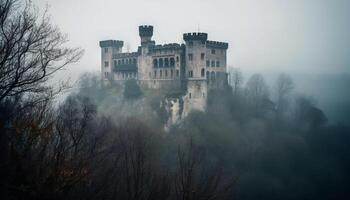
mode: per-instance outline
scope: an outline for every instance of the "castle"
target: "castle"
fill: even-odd
[[[211,88],[221,87],[227,83],[227,60],[226,56],[228,47],[228,43],[213,41],[208,40],[208,33],[187,33],[183,34],[184,44],[171,43],[171,44],[158,45],[152,38],[153,34],[153,26],[139,26],[139,35],[141,39],[141,43],[136,52],[123,52],[122,49],[124,42],[119,40],[110,40],[100,41],[101,53],[101,68],[102,78],[106,81],[112,80],[115,81],[124,81],[130,79],[136,79],[141,87],[152,89],[172,90],[183,89],[187,94],[183,97],[184,105],[184,111],[188,113],[191,109],[205,110],[208,91]]]

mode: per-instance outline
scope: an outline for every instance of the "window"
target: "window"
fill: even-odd
[[[211,67],[215,67],[215,61],[212,61],[211,63]]]
[[[123,58],[122,60],[122,64],[126,63],[125,62]]]
[[[149,72],[149,78],[151,78],[151,72]]]
[[[173,78],[173,72],[174,72],[172,68],[171,70],[171,78]]]
[[[175,65],[175,59],[174,58],[170,58],[170,67],[174,67]]]
[[[154,71],[154,78],[158,77],[157,76],[157,71]]]
[[[176,62],[179,62],[179,56],[176,57]]]
[[[215,80],[216,76],[215,78],[215,72],[211,72],[211,80]]]
[[[108,79],[108,72],[106,72],[104,74],[106,79],[107,77]]]
[[[121,60],[118,60],[118,65],[121,65]]]
[[[192,61],[193,59],[193,54],[191,53],[187,55],[189,56],[188,57],[189,61]]]
[[[104,52],[107,53],[108,53],[108,48],[104,48]]]
[[[189,93],[189,97],[191,100],[191,93]]]
[[[210,77],[209,78],[210,74],[208,70],[206,73],[206,77],[207,81],[208,81]]]
[[[205,75],[205,69],[203,67],[201,70],[201,77],[204,77]]]
[[[117,61],[115,59],[114,61],[114,67],[118,66],[117,65]]]
[[[168,70],[165,70],[165,77],[169,76],[168,75]]]
[[[138,63],[137,62],[136,58],[133,59],[134,64]]]
[[[216,52],[215,49],[212,49],[211,52],[213,54],[217,53]]]
[[[188,75],[190,78],[193,77],[193,71],[191,69],[189,72],[188,70]]]
[[[160,78],[162,78],[162,70],[160,70]]]
[[[176,70],[176,77],[179,77],[179,70]]]
[[[205,54],[203,53],[201,53],[201,60],[204,60],[205,56]]]
[[[208,59],[206,62],[206,67],[210,67],[210,61]]]
[[[192,47],[193,45],[193,41],[190,41],[189,43],[189,47]]]
[[[169,67],[169,59],[167,58],[165,58],[164,63],[165,63],[165,67]]]
[[[105,61],[104,64],[105,67],[109,67],[109,62],[107,61]]]
[[[158,61],[159,60],[155,59],[153,61],[153,65],[156,69],[158,66]]]
[[[160,58],[159,61],[159,65],[157,66],[162,67],[163,67],[163,58]]]
[[[220,67],[220,62],[218,61],[216,61],[216,67]]]

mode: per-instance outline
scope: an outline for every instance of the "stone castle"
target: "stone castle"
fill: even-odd
[[[184,115],[193,109],[205,111],[208,90],[220,87],[227,83],[227,56],[228,43],[213,41],[208,40],[208,33],[187,33],[183,34],[184,44],[179,44],[175,43],[159,45],[152,39],[153,33],[153,26],[139,26],[139,34],[141,43],[136,52],[122,52],[124,42],[119,40],[110,40],[100,41],[101,53],[101,68],[102,78],[106,81],[124,81],[130,79],[136,79],[141,87],[150,89],[167,90],[184,90],[186,95],[182,96]]]

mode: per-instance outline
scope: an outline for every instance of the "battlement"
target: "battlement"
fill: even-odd
[[[212,48],[227,49],[228,49],[228,43],[215,41],[207,41],[206,44],[207,47]]]
[[[207,33],[203,33],[197,32],[199,33],[187,33],[183,34],[183,39],[186,41],[197,40],[202,41],[206,41],[208,37],[208,34]]]
[[[130,53],[118,53],[113,55],[113,59],[125,58],[136,57],[140,54],[137,52],[132,52]]]
[[[181,48],[181,45],[176,43],[169,43],[171,44],[157,45],[152,48],[155,50],[170,49],[177,49]]]
[[[120,48],[123,47],[124,43],[123,41],[115,40],[103,40],[105,41],[100,41],[100,46],[101,48],[110,47],[116,47]]]
[[[153,35],[153,26],[149,25],[142,25],[144,26],[139,26],[139,36],[142,37],[152,37]]]

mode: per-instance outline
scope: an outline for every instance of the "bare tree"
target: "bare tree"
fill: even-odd
[[[238,68],[229,68],[229,80],[228,80],[230,85],[232,86],[235,97],[238,93],[241,88],[243,81],[243,76],[241,70]]]
[[[259,115],[263,113],[264,111],[270,107],[271,102],[269,99],[269,89],[262,75],[260,74],[253,74],[249,80],[248,81],[246,87],[246,95],[254,110],[255,115]]]
[[[30,1],[8,0],[1,0],[0,3],[0,103],[4,98],[28,92],[35,93],[46,91],[47,87],[45,83],[51,75],[71,63],[78,61],[84,51],[76,48],[69,48],[65,47],[68,40],[59,30],[59,29],[51,24],[46,12],[40,17],[38,16],[35,8]]]
[[[277,79],[275,87],[276,98],[276,107],[277,117],[280,118],[288,108],[289,105],[288,98],[290,94],[294,88],[294,84],[292,79],[289,75],[285,74],[280,74]]]

